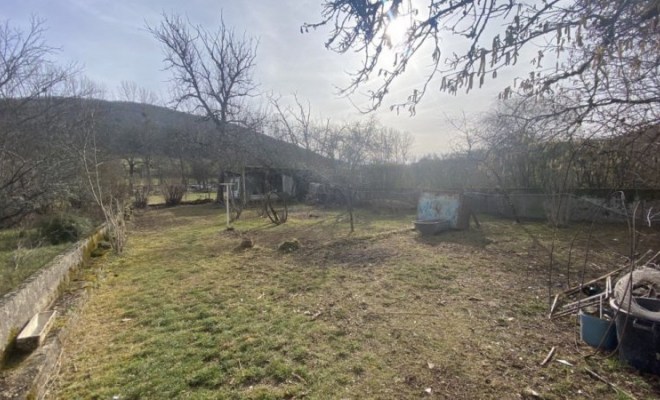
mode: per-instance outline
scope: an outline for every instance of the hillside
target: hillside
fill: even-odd
[[[312,152],[257,132],[232,125],[223,134],[215,124],[199,116],[162,107],[137,103],[93,100],[93,105],[98,111],[98,130],[101,138],[111,151],[119,156],[124,156],[129,153],[138,155],[146,150],[156,155],[177,157],[181,153],[191,156],[218,160],[230,167],[253,166],[287,169],[309,169],[309,165],[328,162],[324,158]]]

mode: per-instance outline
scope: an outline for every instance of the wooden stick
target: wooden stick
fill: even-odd
[[[603,297],[609,297],[607,293],[603,292],[596,295],[595,295],[579,300],[566,304],[562,306],[562,309],[568,309],[577,307],[579,308],[580,307],[582,303],[588,302],[592,302],[592,301],[601,299]]]
[[[587,303],[583,304],[578,308],[574,308],[566,310],[563,310],[552,315],[550,319],[554,319],[575,313],[582,309],[584,307],[597,305],[598,303],[598,298]]]
[[[583,287],[598,282],[631,267],[629,265],[625,265],[602,276],[579,285],[568,289],[558,294],[562,295],[567,296],[575,293],[580,291]],[[647,255],[653,251],[649,250],[640,257],[636,263],[637,264],[641,263],[641,261],[647,257]],[[660,252],[649,259],[644,265],[651,261],[660,254]]]
[[[566,310],[568,311],[563,311],[552,315],[551,319],[553,320],[568,315],[574,314],[574,313],[579,310]]]
[[[552,315],[555,315],[567,312],[577,311],[585,307],[598,305],[600,301],[600,297],[595,299],[591,299],[587,301],[582,301],[578,303],[578,302],[571,304],[571,307],[567,307],[563,308],[559,311]]]
[[[540,365],[542,367],[544,366],[551,360],[555,353],[556,349],[557,348],[553,346],[546,357],[542,362]]]
[[[598,278],[589,281],[577,286],[570,288],[563,292],[559,293],[560,295],[567,296],[571,295],[580,291],[584,287],[591,284],[596,283],[628,268],[630,266],[625,266],[619,268],[604,275]]]
[[[409,315],[428,316],[432,316],[439,317],[442,315],[435,313],[431,313],[411,312],[370,312],[367,314],[384,315]]]
[[[584,366],[584,370],[590,375],[594,378],[606,384],[616,391],[617,393],[620,392],[624,394],[630,398],[634,400],[636,400],[636,398],[630,393],[626,391],[621,389],[616,385],[606,380],[602,377],[593,371],[585,367]]]
[[[558,294],[556,295],[555,296],[553,302],[551,306],[548,318],[550,318],[551,320],[552,317],[557,304],[559,296],[559,294]]]

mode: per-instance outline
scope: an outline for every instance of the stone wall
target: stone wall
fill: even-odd
[[[636,200],[642,200],[646,209],[650,207],[660,210],[660,192],[657,199],[652,199],[641,197],[633,197],[627,198],[627,210],[623,207],[620,196],[613,196],[610,192],[608,197],[599,197],[597,193],[591,194],[568,194],[561,196],[562,219],[568,222],[589,221],[596,220],[602,222],[626,222],[627,215],[632,215],[632,202]],[[557,203],[560,196],[554,196],[537,193],[512,193],[507,197],[501,194],[487,193],[466,193],[476,213],[495,215],[507,218],[513,218],[512,204],[519,218],[533,220],[547,220],[553,201]],[[637,219],[641,219],[640,214]]]
[[[0,300],[0,358],[20,329],[22,329],[34,314],[43,311],[56,299],[63,284],[67,284],[71,272],[84,264],[90,252],[107,233],[107,229],[103,226],[93,235],[72,245],[67,251],[57,256],[46,266],[24,281],[19,288],[3,296]]]

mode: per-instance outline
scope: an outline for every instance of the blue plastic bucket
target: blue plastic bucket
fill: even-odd
[[[579,311],[580,325],[580,331],[582,340],[591,346],[606,350],[610,350],[616,348],[617,344],[616,325],[614,321],[601,319]]]

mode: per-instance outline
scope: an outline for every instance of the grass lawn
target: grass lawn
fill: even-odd
[[[216,193],[214,192],[209,193],[197,192],[186,192],[183,197],[183,201],[193,201],[201,199],[205,199],[209,198],[211,199],[215,199]],[[164,198],[162,194],[151,194],[148,198],[148,205],[154,205],[165,204]]]
[[[554,233],[543,223],[525,223],[522,228],[508,221],[483,217],[482,228],[425,238],[410,230],[412,216],[391,217],[359,211],[355,234],[348,235],[348,219],[339,211],[294,207],[286,224],[276,227],[247,209],[233,232],[224,231],[222,210],[210,205],[149,210],[137,216],[125,254],[106,259],[107,278],[94,293],[71,331],[53,396],[62,399],[209,399],[270,399],[299,398],[322,399],[386,399],[431,398],[458,399],[519,398],[526,389],[537,391],[543,398],[626,398],[584,372],[585,366],[639,398],[656,398],[657,378],[641,376],[602,354],[585,359],[593,350],[577,342],[574,320],[552,322],[547,319],[547,277],[544,253]],[[625,230],[618,225],[599,226],[593,247],[602,261],[595,261],[588,274],[597,276],[618,263],[625,248]],[[557,249],[565,261],[570,241],[574,242],[579,258],[586,225],[560,231]],[[278,243],[297,237],[304,248],[290,254],[278,252]],[[553,345],[558,347],[555,358],[570,361],[572,368],[554,361],[545,367],[538,366]],[[558,268],[555,275],[562,286],[577,278],[577,271]],[[244,250],[235,249],[246,235],[254,240],[255,248]],[[643,236],[643,246],[658,245],[658,236]]]
[[[57,255],[72,244],[68,243],[56,245],[52,245],[42,242],[37,245],[36,240],[31,237],[36,236],[36,230],[31,230],[24,233],[27,237],[21,237],[19,229],[8,229],[4,230],[0,230],[0,296],[1,296],[15,289],[28,277],[43,267]]]

